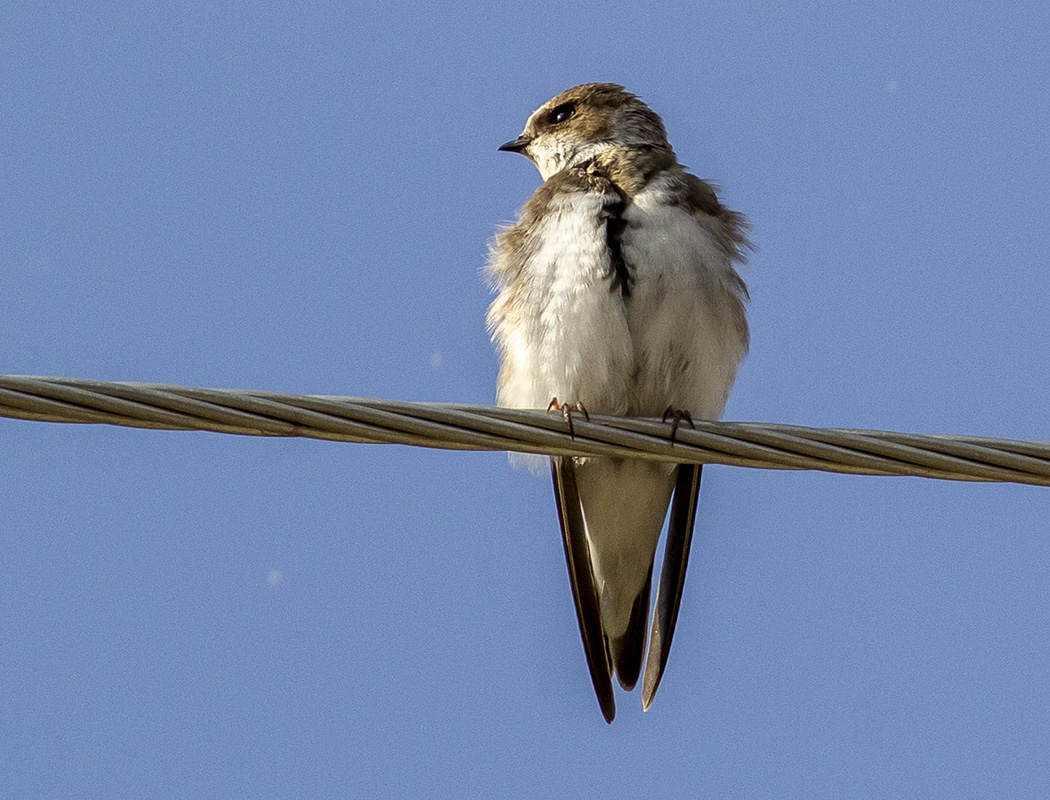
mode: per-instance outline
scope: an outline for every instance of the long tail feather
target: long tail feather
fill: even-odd
[[[567,457],[553,457],[551,461],[554,487],[568,570],[583,645],[592,681],[602,713],[607,722],[611,723],[616,715],[610,664],[593,570],[590,560],[573,460]]]
[[[680,607],[696,513],[701,477],[702,465],[679,465],[672,503],[668,533],[655,613],[653,618],[643,684],[643,711],[651,706],[665,669]]]

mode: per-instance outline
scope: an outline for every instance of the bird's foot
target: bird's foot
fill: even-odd
[[[586,421],[590,423],[590,418],[588,412],[581,402],[577,402],[571,405],[567,403],[560,403],[557,397],[553,397],[549,405],[547,411],[548,415],[551,411],[559,411],[562,415],[568,426],[570,434],[570,438],[574,439],[574,428],[572,416],[574,412],[582,413]]]
[[[695,429],[691,414],[686,410],[674,409],[672,406],[668,406],[663,415],[662,421],[666,423],[670,418],[672,422],[671,436],[670,438],[672,447],[674,446],[676,435],[682,421],[686,421],[691,428]]]

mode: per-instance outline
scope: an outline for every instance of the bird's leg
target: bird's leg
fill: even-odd
[[[568,425],[571,439],[574,439],[574,427],[572,417],[573,412],[578,412],[583,414],[587,422],[590,422],[589,413],[582,403],[579,401],[572,405],[565,403],[560,403],[557,397],[553,397],[548,407],[547,413],[556,410],[560,412]]]
[[[669,418],[672,419],[671,440],[671,446],[673,447],[678,429],[682,420],[686,420],[691,428],[695,429],[691,414],[686,410],[675,409],[671,406],[668,406],[663,415],[662,421],[667,422]]]

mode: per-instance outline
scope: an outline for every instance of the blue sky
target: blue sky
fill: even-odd
[[[423,4],[6,3],[0,36],[0,372],[452,402],[492,403],[496,363],[483,323],[489,292],[479,275],[493,227],[511,218],[540,180],[527,160],[495,151],[543,100],[580,81],[620,81],[662,113],[682,162],[725,187],[724,202],[750,215],[757,251],[748,270],[753,346],[727,410],[728,419],[1049,439],[1050,177],[1050,11],[1045,3],[770,4],[728,3],[427,5]],[[541,797],[579,795],[691,797],[1045,797],[1050,791],[1050,490],[711,467],[707,471],[676,645],[654,709],[642,715],[639,694],[620,695],[615,725],[602,722],[582,659],[549,482],[508,466],[504,455],[0,421],[0,780],[8,797]]]

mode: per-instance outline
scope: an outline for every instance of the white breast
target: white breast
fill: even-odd
[[[743,311],[729,257],[718,245],[711,227],[720,223],[709,217],[691,214],[668,192],[666,179],[657,178],[626,209],[622,251],[633,277],[629,299],[611,289],[610,263],[601,194],[568,192],[555,200],[533,233],[539,245],[512,287],[504,287],[488,316],[503,357],[498,393],[501,406],[545,409],[553,398],[600,413],[660,416],[669,405],[699,418],[720,418],[739,363],[747,350]]]
[[[546,408],[554,396],[564,403],[581,402],[590,412],[626,414],[633,357],[631,339],[620,294],[610,291],[608,254],[600,194],[577,192],[557,197],[534,233],[539,245],[519,280],[523,283],[511,292],[505,289],[489,313],[504,357],[498,393],[500,405],[524,408]]]
[[[729,258],[711,231],[717,221],[702,214],[692,214],[667,193],[666,179],[658,179],[636,196],[625,215],[628,223],[623,242],[623,253],[635,276],[632,294],[627,304],[627,315],[638,372],[630,403],[632,414],[660,416],[667,407],[688,411],[698,418],[718,419],[722,413],[739,364],[747,349],[746,327],[742,327],[743,315],[742,302],[736,292],[736,278]]]

